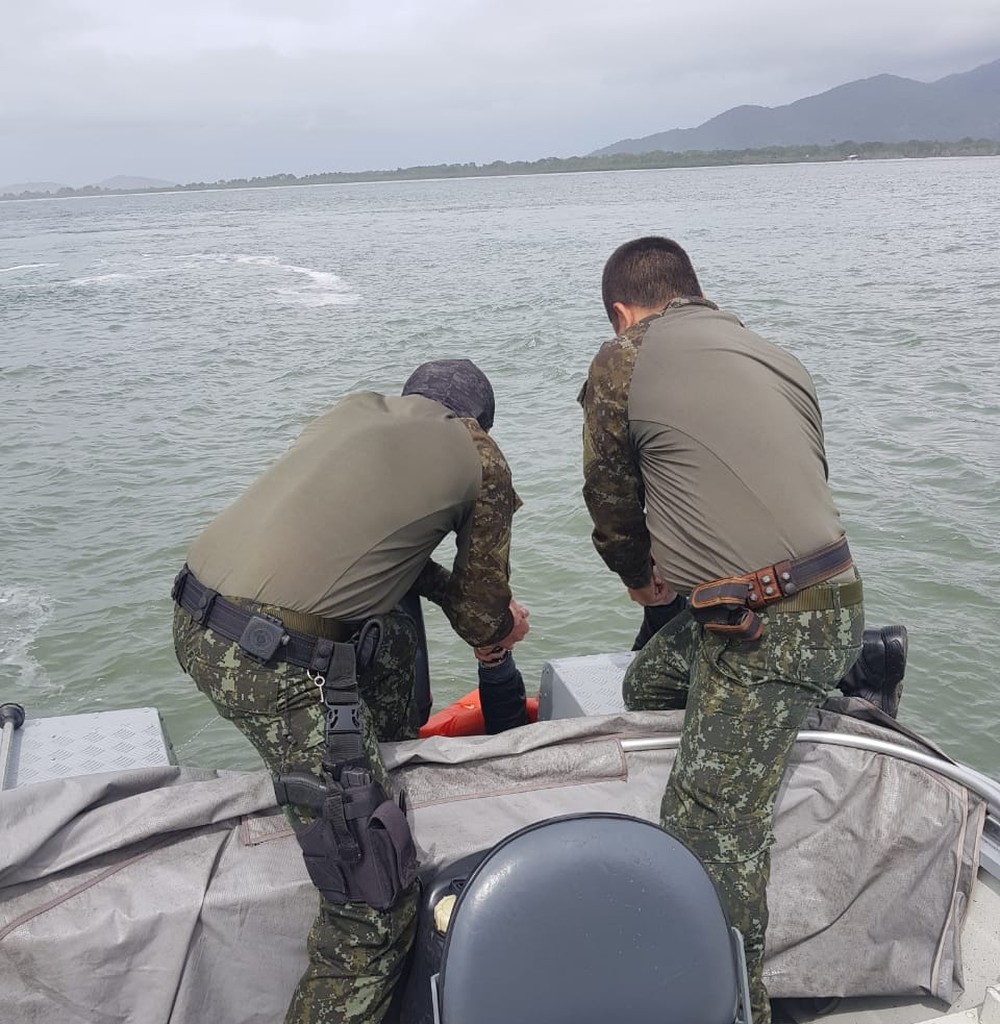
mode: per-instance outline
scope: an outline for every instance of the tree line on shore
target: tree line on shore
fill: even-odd
[[[859,143],[848,141],[824,146],[814,145],[776,146],[756,149],[642,153],[561,158],[549,157],[533,161],[494,161],[483,165],[476,162],[413,166],[404,168],[355,172],[326,172],[299,176],[288,173],[150,188],[110,189],[97,186],[65,187],[53,192],[0,193],[0,200],[114,195],[185,191],[426,179],[675,168],[884,159],[983,156],[1000,156],[1000,140],[964,139],[958,142],[914,141],[902,143]]]

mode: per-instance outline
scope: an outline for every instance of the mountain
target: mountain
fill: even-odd
[[[0,186],[0,196],[43,195],[47,194],[56,195],[60,193],[66,194],[78,192],[90,194],[95,194],[101,191],[122,191],[161,188],[175,188],[177,183],[164,180],[138,176],[118,175],[94,184],[84,186],[79,189],[65,184],[50,182],[26,182]]]
[[[23,193],[55,193],[64,188],[69,187],[63,184],[51,182],[22,182],[8,185],[4,185],[0,186],[0,194],[20,195]]]
[[[655,152],[734,150],[807,144],[826,145],[839,142],[904,142],[913,140],[956,141],[963,139],[1000,139],[1000,59],[964,73],[950,75],[930,84],[886,74],[847,83],[816,95],[774,108],[744,105],[732,108],[694,128],[669,130],[637,139],[623,140],[589,154],[595,156]]]

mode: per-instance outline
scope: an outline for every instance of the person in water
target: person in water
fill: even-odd
[[[687,253],[669,238],[643,237],[623,244],[607,260],[602,281],[604,308],[617,336],[600,347],[579,398],[583,408],[584,499],[594,524],[593,545],[639,605],[664,611],[646,618],[659,631],[637,638],[638,651],[623,677],[623,697],[629,709],[687,708],[680,746],[661,804],[661,824],[697,853],[720,890],[732,922],[745,937],[754,1024],[767,1024],[771,1019],[763,972],[773,806],[797,731],[808,711],[823,701],[861,652],[864,623],[862,588],[830,490],[820,409],[811,377],[795,357],[757,335],[705,298]]]
[[[384,1018],[415,933],[417,904],[416,859],[406,817],[381,760],[377,743],[416,736],[413,691],[418,629],[399,603],[414,592],[440,605],[455,630],[476,652],[487,727],[493,731],[526,722],[523,684],[509,652],[528,632],[528,612],[511,597],[509,559],[512,517],[519,504],[507,462],[489,433],[494,417],[494,393],[488,378],[467,358],[426,363],[416,369],[397,398],[366,392],[349,395],[307,426],[289,451],[211,522],[191,545],[174,588],[174,642],[179,663],[219,710],[249,738],[276,779],[276,790],[296,830],[310,876],[320,891],[320,908],[308,940],[309,962],[287,1009],[287,1024],[377,1024]],[[430,558],[440,540],[456,533],[458,550],[450,571]]]

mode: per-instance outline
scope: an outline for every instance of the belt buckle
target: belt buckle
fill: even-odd
[[[750,574],[749,578],[747,604],[751,609],[758,609],[791,596],[796,593],[798,589],[792,578],[791,561],[785,561],[764,568]]]
[[[769,566],[749,574],[747,601],[748,606],[752,609],[759,609],[784,597],[779,588],[777,572],[774,566]]]
[[[281,620],[270,616],[255,614],[248,621],[238,642],[241,649],[247,656],[263,664],[271,660],[279,647],[288,643],[289,639]]]

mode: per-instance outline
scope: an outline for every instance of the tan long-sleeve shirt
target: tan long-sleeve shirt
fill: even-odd
[[[681,299],[602,346],[593,361],[580,399],[584,410],[584,497],[594,523],[593,542],[606,563],[630,587],[648,584],[652,557],[662,578],[677,592],[687,593],[698,584],[811,553],[844,535],[828,484],[821,414],[811,378],[796,358],[745,328],[737,319],[704,300]]]
[[[361,392],[347,397],[307,426],[290,450],[259,477],[246,492],[212,521],[189,549],[187,562],[199,581],[223,594],[339,620],[356,620],[388,611],[413,587],[442,606],[455,631],[473,646],[495,643],[510,631],[509,551],[512,515],[519,504],[503,453],[474,420],[459,419],[438,403],[417,395],[397,398]],[[430,561],[433,550],[449,533],[457,534],[457,553],[451,572]]]

